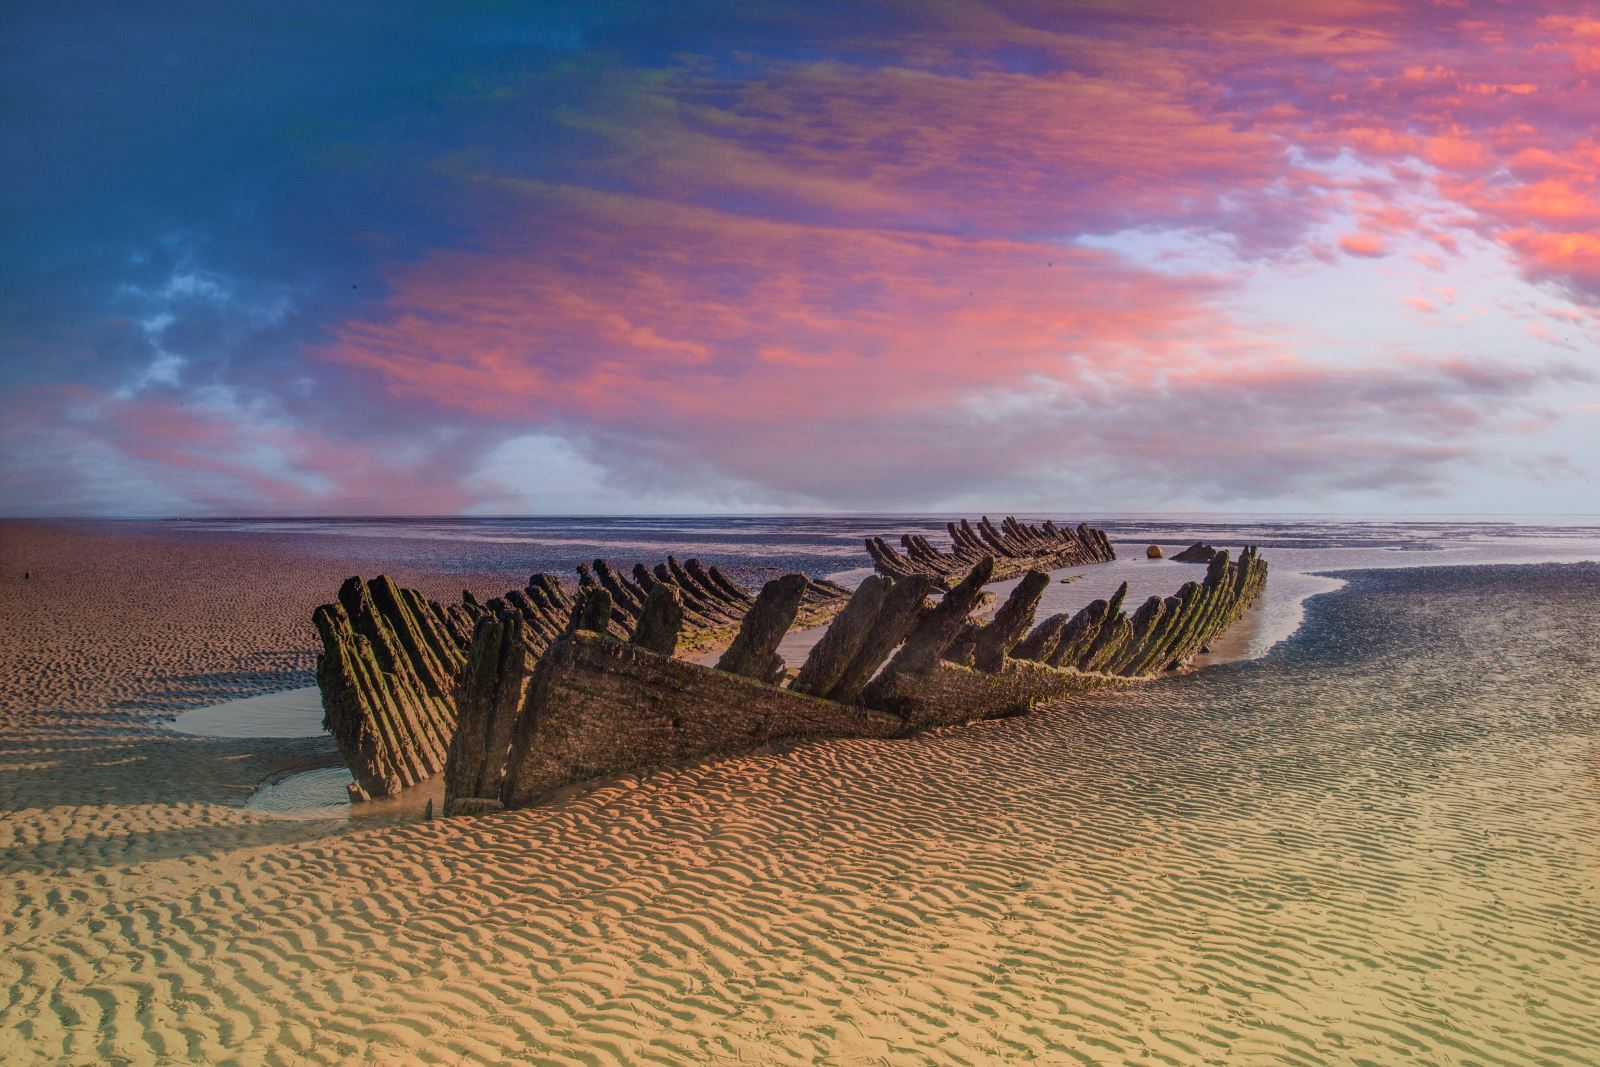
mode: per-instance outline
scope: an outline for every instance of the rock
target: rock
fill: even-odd
[[[1172,556],[1171,561],[1185,563],[1210,563],[1217,553],[1216,549],[1202,542],[1197,541],[1187,548]]]
[[[1146,550],[1146,557],[1149,559],[1159,559],[1163,558],[1163,551],[1159,545],[1151,544]]]

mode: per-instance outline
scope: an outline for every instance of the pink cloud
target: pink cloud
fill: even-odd
[[[1338,241],[1339,246],[1347,255],[1365,258],[1379,258],[1387,254],[1387,246],[1381,237],[1370,233],[1361,232],[1341,236]]]
[[[953,403],[967,391],[1026,378],[1149,382],[1191,362],[1227,358],[1232,328],[1204,303],[1219,283],[1205,278],[1174,278],[1129,268],[1104,251],[1018,242],[781,223],[624,197],[580,197],[561,189],[522,190],[565,222],[562,263],[522,256],[512,236],[503,252],[445,253],[397,272],[388,314],[382,320],[347,323],[325,358],[376,373],[396,392],[423,396],[438,404],[496,418],[563,417],[642,424],[669,417],[715,420],[720,425],[770,421],[783,411],[795,418],[871,417],[873,410]],[[1204,350],[1190,343],[1196,335],[1211,340]]]
[[[631,71],[618,59],[593,103],[557,110],[537,92],[496,96],[501,117],[523,105],[585,146],[576,163],[485,151],[439,164],[460,182],[448,215],[466,235],[383,268],[387,298],[331,324],[311,355],[316,374],[379,397],[358,413],[291,401],[196,409],[174,394],[78,398],[93,421],[31,430],[67,452],[86,442],[110,447],[133,468],[219,503],[256,500],[378,510],[454,510],[474,503],[462,473],[495,441],[535,428],[571,437],[620,470],[710,469],[823,504],[902,502],[908,485],[1020,484],[1087,471],[1131,485],[1209,485],[1226,492],[1437,486],[1452,465],[1492,451],[1489,435],[1529,433],[1549,423],[1536,398],[1557,370],[1407,359],[1391,345],[1351,354],[1350,370],[1308,362],[1309,336],[1247,324],[1234,310],[1243,285],[1271,270],[1397,256],[1384,266],[1347,263],[1341,271],[1453,270],[1490,241],[1532,281],[1564,288],[1577,308],[1600,307],[1600,145],[1593,128],[1600,22],[1529,5],[1272,0],[1181,8],[1152,1],[1072,8],[931,7],[911,30],[831,41],[824,60],[748,56]],[[1171,234],[1226,250],[1212,273],[1104,250]],[[1396,298],[1429,316],[1455,295],[1442,287]],[[1267,474],[1240,453],[1272,457]]]
[[[602,172],[625,175],[628,194],[533,183],[500,171],[467,175],[475,214],[492,218],[472,245],[393,265],[384,312],[345,322],[319,356],[419,405],[508,426],[533,422],[604,440],[606,449],[703,461],[764,484],[814,487],[817,451],[869,453],[886,470],[959,476],[948,440],[981,398],[1089,397],[1134,423],[1171,395],[1232,413],[1232,422],[1173,424],[1237,445],[1238,400],[1295,428],[1278,447],[1340,467],[1357,454],[1372,460],[1365,469],[1425,481],[1462,451],[1405,439],[1371,385],[1489,432],[1514,432],[1480,405],[1486,383],[1447,365],[1400,370],[1370,357],[1357,384],[1297,360],[1292,339],[1243,329],[1224,310],[1234,279],[1145,271],[1069,240],[1132,226],[1224,234],[1247,258],[1303,249],[1315,257],[1381,258],[1415,239],[1440,250],[1417,254],[1430,269],[1447,270],[1465,230],[1501,244],[1532,276],[1600,290],[1584,226],[1593,206],[1588,170],[1566,162],[1583,143],[1579,53],[1548,41],[1549,24],[1509,15],[1485,26],[1471,13],[1358,3],[1306,6],[1284,2],[1170,18],[1160,6],[1087,30],[994,18],[983,45],[1026,47],[1047,59],[1027,73],[975,58],[962,32],[876,42],[888,60],[769,64],[743,78],[692,71],[648,80],[630,99],[631,122],[599,127]],[[1293,162],[1295,151],[1322,165],[1344,150],[1370,168],[1356,177]],[[1539,379],[1495,378],[1497,403],[1532,395]],[[1311,237],[1313,224],[1354,218],[1334,249]],[[1099,414],[1073,408],[1075,424],[1104,431]],[[1302,398],[1319,422],[1288,412],[1286,397]],[[1413,295],[1407,305],[1435,315],[1434,301]],[[1061,445],[1094,449],[1104,433]]]
[[[1099,478],[1212,488],[1223,493],[1273,492],[1375,486],[1387,479],[1421,488],[1470,451],[1460,431],[1507,432],[1543,379],[1538,372],[1439,362],[1334,371],[1298,360],[1282,339],[1243,329],[1219,309],[1227,279],[1156,274],[1082,247],[777,222],[647,200],[522,185],[517,194],[540,205],[530,218],[562,218],[559,262],[520,253],[524,234],[502,223],[499,247],[447,253],[395,269],[384,315],[346,324],[323,358],[479,424],[558,426],[619,467],[706,470],[835,505],[872,506],[917,483],[928,493],[1093,470]],[[1271,476],[1226,461],[1246,438],[1275,457]]]
[[[329,432],[279,413],[224,404],[202,405],[168,396],[131,396],[76,386],[33,388],[0,439],[7,452],[22,458],[9,465],[0,481],[8,497],[19,499],[50,486],[43,498],[58,501],[58,510],[79,515],[132,507],[122,493],[131,481],[165,490],[175,510],[219,513],[438,514],[461,510],[472,502],[460,487],[460,463],[471,452],[461,448],[419,450],[407,447],[411,434],[377,435],[368,426],[351,426],[346,433]]]

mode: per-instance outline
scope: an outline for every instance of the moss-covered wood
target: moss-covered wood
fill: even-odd
[[[1190,582],[1172,598],[1151,597],[1130,616],[1123,609],[1127,587],[1071,616],[1048,619],[1025,637],[1045,576],[1029,576],[988,625],[974,627],[970,614],[983,599],[994,562],[985,556],[935,605],[925,600],[933,580],[927,575],[870,578],[856,591],[789,684],[771,661],[810,583],[797,574],[767,584],[748,615],[740,637],[718,670],[664,655],[643,641],[621,642],[609,631],[611,598],[596,570],[574,626],[527,671],[528,658],[506,657],[509,629],[497,621],[481,623],[473,648],[469,706],[447,770],[446,813],[466,814],[527,805],[576,782],[684,759],[748,750],[774,741],[839,736],[892,737],[931,727],[1025,712],[1039,702],[1107,685],[1130,684],[1181,663],[1239,616],[1260,593],[1267,566],[1248,548],[1234,564],[1222,552],[1209,563],[1205,582]],[[670,603],[679,587],[658,580],[645,604]],[[507,693],[525,692],[509,728],[503,714]],[[666,574],[696,576],[689,567],[664,565]],[[964,632],[971,635],[967,652],[952,652]],[[1023,535],[988,527],[975,536]],[[711,586],[702,577],[696,596],[703,599]],[[972,665],[948,662],[957,653]],[[498,663],[506,677],[491,678]]]
[[[1115,552],[1105,533],[1082,524],[1074,528],[1059,528],[1049,521],[1035,527],[1007,516],[998,527],[984,516],[975,527],[966,519],[946,524],[951,543],[949,549],[936,548],[925,536],[909,533],[902,535],[898,551],[880,536],[866,539],[866,546],[879,573],[898,579],[919,573],[933,578],[940,589],[947,589],[960,580],[983,558],[993,558],[993,581],[1003,581],[1033,570],[1047,571],[1058,568],[1114,560]]]
[[[457,720],[455,688],[467,655],[464,618],[480,615],[487,609],[467,601],[448,610],[382,575],[368,582],[352,577],[340,588],[338,601],[317,608],[312,618],[324,645],[316,668],[325,711],[324,720],[353,776],[352,796],[360,798],[393,794],[442,770]]]
[[[572,629],[576,609],[587,603],[592,613],[578,622],[626,641],[640,635],[648,648],[685,655],[726,646],[735,639],[756,598],[714,567],[670,557],[653,572],[640,563],[628,574],[602,559],[579,567],[576,591],[549,573],[531,575],[525,587],[481,603],[467,591],[459,604],[442,605],[385,577],[346,580],[336,602],[318,607],[313,618],[323,645],[316,676],[323,695],[325,722],[355,780],[351,795],[359,799],[389,795],[427,779],[443,770],[464,702],[478,699],[467,664],[480,621],[496,617],[504,628],[514,619],[517,645],[535,658]],[[792,619],[797,625],[818,625],[829,621],[849,600],[849,593],[831,582],[807,582]],[[665,581],[672,592],[651,595]]]
[[[1255,601],[1264,585],[1268,566],[1252,548],[1245,548],[1236,563],[1226,550],[1216,552],[1209,562],[1204,581],[1186,583],[1174,597],[1148,599],[1130,618],[1120,610],[1127,589],[1125,583],[1111,601],[1096,600],[1066,621],[1057,617],[1047,620],[1012,651],[1015,656],[1060,667],[1132,678],[1147,677],[1181,665],[1230,625]]]

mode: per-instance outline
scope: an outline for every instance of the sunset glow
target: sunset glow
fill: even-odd
[[[68,10],[38,4],[7,19],[3,110],[15,154],[2,182],[8,242],[0,339],[10,411],[0,431],[0,506],[16,514],[477,513],[663,511],[1234,507],[1294,511],[1592,512],[1600,466],[1600,19],[1583,4],[1257,0],[1216,11],[1166,3],[678,6],[670,20],[649,5],[384,9],[382,20],[322,5],[247,22],[226,9],[107,16],[91,37]]]

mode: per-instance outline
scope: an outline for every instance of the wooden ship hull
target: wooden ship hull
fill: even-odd
[[[445,769],[445,815],[463,815],[530,805],[574,784],[674,762],[747,751],[777,742],[834,737],[899,737],[927,728],[1024,713],[1040,702],[1108,685],[1136,684],[1181,666],[1244,613],[1265,584],[1267,564],[1248,548],[1236,563],[1220,551],[1201,582],[1188,582],[1170,598],[1152,597],[1130,615],[1124,612],[1125,583],[1114,597],[1034,624],[1035,609],[1050,576],[1030,570],[990,623],[970,620],[996,570],[993,558],[984,557],[935,604],[926,598],[935,583],[929,575],[872,576],[856,590],[797,672],[787,670],[775,651],[795,618],[807,581],[797,574],[768,583],[747,613],[733,642],[715,668],[673,658],[671,591],[655,597],[636,636],[624,641],[604,626],[612,608],[607,591],[588,589],[575,611],[571,630],[536,657],[518,648],[522,623],[504,610],[480,619],[471,645],[457,730]]]
[[[598,628],[621,640],[633,639],[655,586],[671,587],[681,608],[674,646],[684,655],[718,648],[731,642],[756,598],[714,567],[670,557],[651,568],[639,563],[626,575],[602,559],[579,567],[576,591],[571,593],[555,575],[534,574],[525,586],[481,604],[467,593],[458,604],[442,605],[383,576],[367,581],[355,576],[344,583],[335,602],[318,607],[312,616],[323,646],[315,671],[324,706],[324,720],[355,780],[350,793],[357,800],[391,795],[441,773],[455,732],[464,677],[477,623],[486,618],[519,620],[515,647],[532,662],[572,628],[574,612],[585,594],[597,590],[607,593],[610,611]],[[795,614],[801,625],[818,625],[832,618],[847,603],[849,591],[825,581],[808,582]]]
[[[997,528],[985,515],[975,527],[966,519],[946,524],[952,545],[948,551],[939,550],[925,536],[908,533],[901,536],[902,553],[880,537],[866,538],[866,546],[878,572],[893,579],[926,574],[942,590],[961,580],[983,558],[994,559],[994,581],[1010,580],[1033,569],[1047,571],[1063,567],[1105,562],[1115,559],[1115,551],[1104,532],[1081,524],[1075,528],[1058,528],[1051,520],[1039,525],[1025,524],[1008,515]]]

